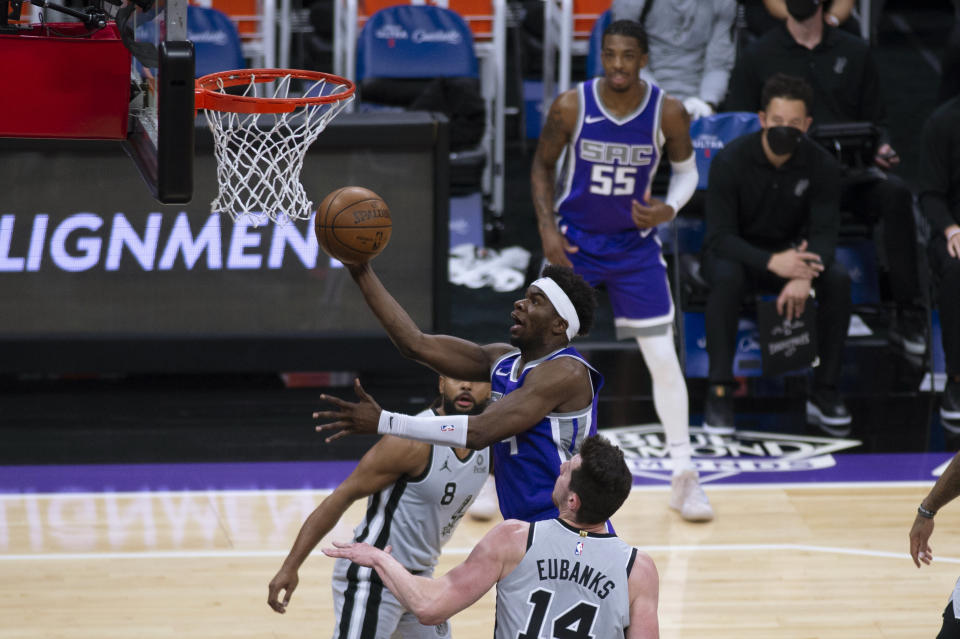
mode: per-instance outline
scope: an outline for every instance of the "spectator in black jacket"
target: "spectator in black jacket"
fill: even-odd
[[[737,138],[717,154],[711,163],[706,202],[706,232],[702,270],[710,284],[706,313],[706,346],[709,358],[709,388],[704,414],[704,429],[722,434],[733,430],[733,412],[730,394],[738,318],[745,291],[778,292],[777,310],[787,318],[799,316],[810,299],[812,288],[816,293],[819,367],[814,372],[814,388],[807,401],[808,419],[833,435],[849,433],[851,418],[837,388],[850,311],[850,279],[843,267],[833,260],[839,227],[840,167],[830,154],[803,134],[811,124],[812,89],[798,77],[776,74],[767,81],[762,91],[761,131]]]
[[[880,77],[868,44],[862,39],[824,24],[821,0],[795,0],[790,2],[788,19],[754,42],[739,59],[732,75],[726,108],[735,111],[753,111],[758,109],[761,88],[766,79],[778,71],[807,79],[814,92],[813,121],[818,124],[870,121],[880,129],[881,137],[875,161],[880,170],[851,172],[842,183],[840,207],[867,223],[883,222],[883,241],[888,266],[891,295],[897,307],[890,326],[890,338],[913,355],[925,353],[925,314],[922,309],[917,257],[918,253],[912,195],[908,186],[896,175],[884,172],[899,164],[899,158],[889,143],[885,129],[886,109],[881,92]]]
[[[922,162],[920,174],[920,202],[923,213],[929,221],[933,235],[928,250],[931,265],[939,280],[939,297],[940,321],[948,381],[941,400],[940,412],[945,425],[951,430],[960,431],[960,95],[950,100],[935,111],[924,125],[922,136]]]

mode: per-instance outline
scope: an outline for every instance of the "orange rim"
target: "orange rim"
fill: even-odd
[[[290,69],[244,69],[219,72],[204,76],[195,80],[195,108],[227,112],[246,113],[289,113],[301,106],[332,104],[345,100],[355,93],[355,84],[349,80],[333,74],[314,71]],[[298,79],[321,81],[345,87],[345,89],[335,94],[323,96],[292,98],[263,98],[225,94],[220,91],[221,87],[229,87],[249,84],[252,76],[254,83],[264,83],[287,77]]]

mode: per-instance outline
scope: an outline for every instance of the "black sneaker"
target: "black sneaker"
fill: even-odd
[[[888,338],[891,343],[898,344],[908,355],[923,355],[927,348],[927,323],[922,311],[912,310],[898,310],[894,315],[888,330]]]
[[[710,385],[707,394],[704,411],[703,427],[705,431],[712,434],[725,435],[733,434],[735,430],[734,422],[733,399],[730,395],[730,389],[723,385]]]
[[[940,408],[941,419],[955,422],[954,426],[960,426],[960,379],[955,378],[948,380],[941,397]]]
[[[849,435],[851,431],[852,418],[838,391],[831,389],[816,389],[808,398],[806,405],[806,412],[807,422],[818,427],[832,436],[841,437]]]

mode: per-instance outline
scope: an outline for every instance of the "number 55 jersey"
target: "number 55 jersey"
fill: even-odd
[[[566,223],[593,234],[610,234],[638,230],[631,217],[632,199],[646,203],[650,184],[656,172],[665,139],[661,129],[662,91],[650,83],[645,83],[646,94],[635,111],[621,118],[616,117],[604,108],[597,93],[597,78],[578,85],[580,110],[576,129],[566,152],[561,186],[555,205],[562,226]]]

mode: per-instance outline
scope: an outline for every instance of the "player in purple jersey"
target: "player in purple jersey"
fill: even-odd
[[[689,117],[681,103],[638,77],[648,58],[647,36],[639,22],[618,19],[604,30],[601,53],[604,74],[560,95],[552,105],[539,141],[531,175],[532,191],[544,256],[549,263],[570,266],[593,286],[605,285],[612,303],[618,339],[636,339],[652,378],[655,408],[663,424],[673,467],[670,505],[689,521],[710,521],[714,515],[691,459],[687,390],[674,346],[673,329],[674,309],[656,225],[673,219],[695,190],[698,178],[689,129]],[[650,197],[650,184],[665,150],[673,171],[664,202]],[[559,193],[556,166],[565,151]]]
[[[523,432],[491,445],[491,453],[497,479],[499,506],[504,518],[534,521],[556,518],[557,510],[550,497],[551,482],[560,472],[561,463],[579,449],[585,439],[597,432],[597,392],[603,384],[603,377],[585,362],[576,349],[568,346],[537,360],[524,361],[519,350],[509,351],[495,362],[491,379],[491,400],[495,401],[520,389],[537,367],[559,358],[572,358],[588,367],[594,389],[594,397],[591,404],[578,411],[564,412],[554,411]],[[535,284],[545,285],[539,279]]]
[[[511,315],[510,342],[481,345],[452,336],[424,334],[382,284],[369,264],[347,266],[369,305],[401,353],[449,377],[473,381],[493,381],[493,402],[481,416],[420,417],[383,411],[356,380],[354,389],[361,401],[354,403],[322,394],[321,400],[334,404],[336,409],[313,413],[316,419],[332,420],[316,430],[342,429],[327,438],[328,442],[348,434],[378,432],[440,445],[481,449],[497,442],[506,442],[494,456],[494,474],[503,517],[523,517],[530,521],[557,516],[550,494],[563,462],[572,458],[588,435],[596,433],[596,401],[602,379],[569,344],[575,335],[585,335],[591,328],[596,300],[593,288],[569,268],[557,266],[546,267],[542,277],[529,286],[523,299],[515,301]],[[508,389],[500,380],[506,376],[513,382]]]

